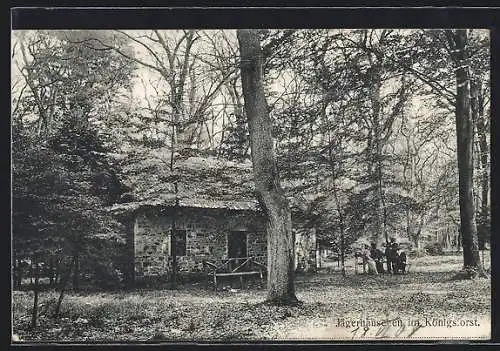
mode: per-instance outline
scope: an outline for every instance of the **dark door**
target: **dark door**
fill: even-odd
[[[228,236],[228,258],[240,258],[247,257],[247,233],[243,231],[232,231]]]

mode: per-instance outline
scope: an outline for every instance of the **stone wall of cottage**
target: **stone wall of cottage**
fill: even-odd
[[[227,257],[227,235],[232,231],[247,231],[247,250],[249,256],[255,256],[258,261],[266,264],[266,247],[265,220],[257,213],[250,211],[234,211],[217,209],[180,208],[176,215],[176,228],[182,230],[186,230],[186,255],[177,257],[179,271],[190,272],[203,271],[203,260],[214,261]],[[170,236],[169,232],[172,225],[172,209],[164,210],[150,209],[139,212],[135,218],[134,229],[135,277],[166,275],[170,271],[171,259],[169,255]]]

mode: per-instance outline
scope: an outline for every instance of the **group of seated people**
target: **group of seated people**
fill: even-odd
[[[391,238],[391,240],[385,244],[385,250],[383,251],[377,247],[375,243],[369,245],[365,245],[364,249],[361,252],[361,256],[363,260],[363,264],[367,265],[369,274],[389,273],[390,274],[405,274],[407,262],[407,255],[400,245],[396,242],[395,238]],[[384,258],[386,264],[386,268],[384,271]]]

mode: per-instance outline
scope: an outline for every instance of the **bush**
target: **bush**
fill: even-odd
[[[432,243],[428,244],[424,247],[425,252],[430,255],[443,255],[444,253],[444,249],[442,244],[437,242]]]
[[[91,279],[91,283],[95,284],[96,286],[105,290],[111,290],[123,287],[123,273],[118,269],[111,265],[96,265],[94,272],[95,272]]]

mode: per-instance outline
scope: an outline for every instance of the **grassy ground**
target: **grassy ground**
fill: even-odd
[[[411,273],[403,276],[381,275],[377,276],[355,275],[350,270],[345,278],[329,269],[318,273],[298,276],[296,280],[297,297],[304,303],[296,307],[279,307],[262,304],[267,292],[262,289],[212,291],[190,284],[176,291],[146,289],[126,292],[82,294],[69,293],[63,302],[60,319],[55,320],[46,316],[45,307],[53,305],[57,295],[53,292],[43,292],[40,297],[41,313],[39,327],[34,331],[29,330],[30,314],[33,301],[31,292],[13,292],[13,332],[26,341],[71,341],[75,342],[96,341],[203,341],[274,340],[388,338],[404,338],[409,336],[417,338],[450,336],[466,338],[488,337],[490,328],[490,279],[458,280],[453,278],[460,267],[461,256],[441,257],[424,257],[413,260]],[[422,326],[410,325],[416,321]]]

